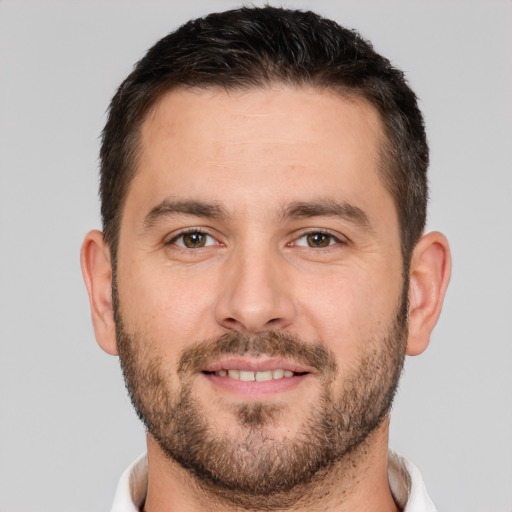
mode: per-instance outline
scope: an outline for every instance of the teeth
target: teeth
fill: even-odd
[[[224,370],[216,371],[215,375],[222,377],[228,376],[233,379],[247,382],[256,381],[260,382],[274,379],[289,378],[295,375],[293,371],[281,369],[277,369],[257,372],[241,370],[235,370],[231,369],[229,370]]]
[[[275,379],[283,378],[284,374],[284,370],[282,369],[277,369],[272,371],[272,378]]]
[[[229,370],[228,373],[229,377],[234,379],[239,380],[240,378],[240,374],[239,370]]]
[[[255,379],[255,373],[250,371],[246,371],[240,370],[239,373],[239,377],[241,381],[249,382],[250,381],[254,381]]]
[[[273,376],[272,371],[268,370],[270,371],[266,371],[256,372],[255,375],[255,380],[258,381],[267,381],[272,380]]]

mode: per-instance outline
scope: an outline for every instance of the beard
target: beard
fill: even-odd
[[[114,307],[119,355],[127,389],[137,414],[166,457],[191,473],[205,490],[238,506],[252,508],[257,504],[263,509],[285,508],[303,498],[309,485],[352,454],[381,424],[391,407],[403,366],[407,333],[407,295],[405,289],[396,314],[387,331],[379,336],[374,335],[360,341],[363,348],[358,359],[338,378],[338,366],[333,353],[322,344],[306,342],[287,332],[271,331],[258,336],[248,336],[239,332],[230,332],[214,339],[197,342],[181,352],[177,369],[168,369],[162,357],[152,351],[152,340],[139,334],[126,332],[114,288]],[[200,398],[193,393],[193,379],[207,364],[222,355],[236,355],[282,357],[306,364],[318,375],[321,390],[296,434],[286,438],[278,436],[275,429],[285,406],[262,402],[234,405],[232,410],[237,433],[219,431],[211,417],[202,411]],[[171,384],[169,376],[173,372],[180,384]]]

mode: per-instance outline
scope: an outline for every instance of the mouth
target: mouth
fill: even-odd
[[[252,371],[237,369],[222,369],[214,372],[204,371],[203,373],[207,375],[215,375],[219,377],[228,378],[245,382],[254,382],[252,381],[261,382],[290,378],[296,376],[305,375],[309,372],[295,372],[287,369],[280,368],[276,369],[261,371]]]
[[[243,358],[237,357],[212,363],[200,372],[215,388],[243,398],[256,398],[281,393],[295,388],[313,373],[312,369],[303,367],[293,362],[283,360],[252,358]]]

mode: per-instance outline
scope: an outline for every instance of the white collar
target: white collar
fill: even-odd
[[[390,451],[388,458],[388,476],[391,492],[398,506],[402,508],[404,512],[436,512],[436,509],[428,494],[422,477],[416,466],[402,456]],[[119,482],[111,512],[139,512],[146,498],[148,482],[147,455],[143,454],[129,466],[123,474]]]
[[[398,506],[405,512],[437,512],[435,507],[427,492],[426,487],[421,474],[417,467],[407,459],[393,451],[388,451],[388,479],[392,495]]]

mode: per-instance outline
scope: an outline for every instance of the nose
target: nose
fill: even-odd
[[[293,323],[296,313],[291,286],[284,268],[285,262],[280,256],[269,251],[252,250],[233,254],[225,264],[225,270],[222,275],[218,299],[215,312],[217,322],[224,328],[255,334],[270,330],[283,329]]]

